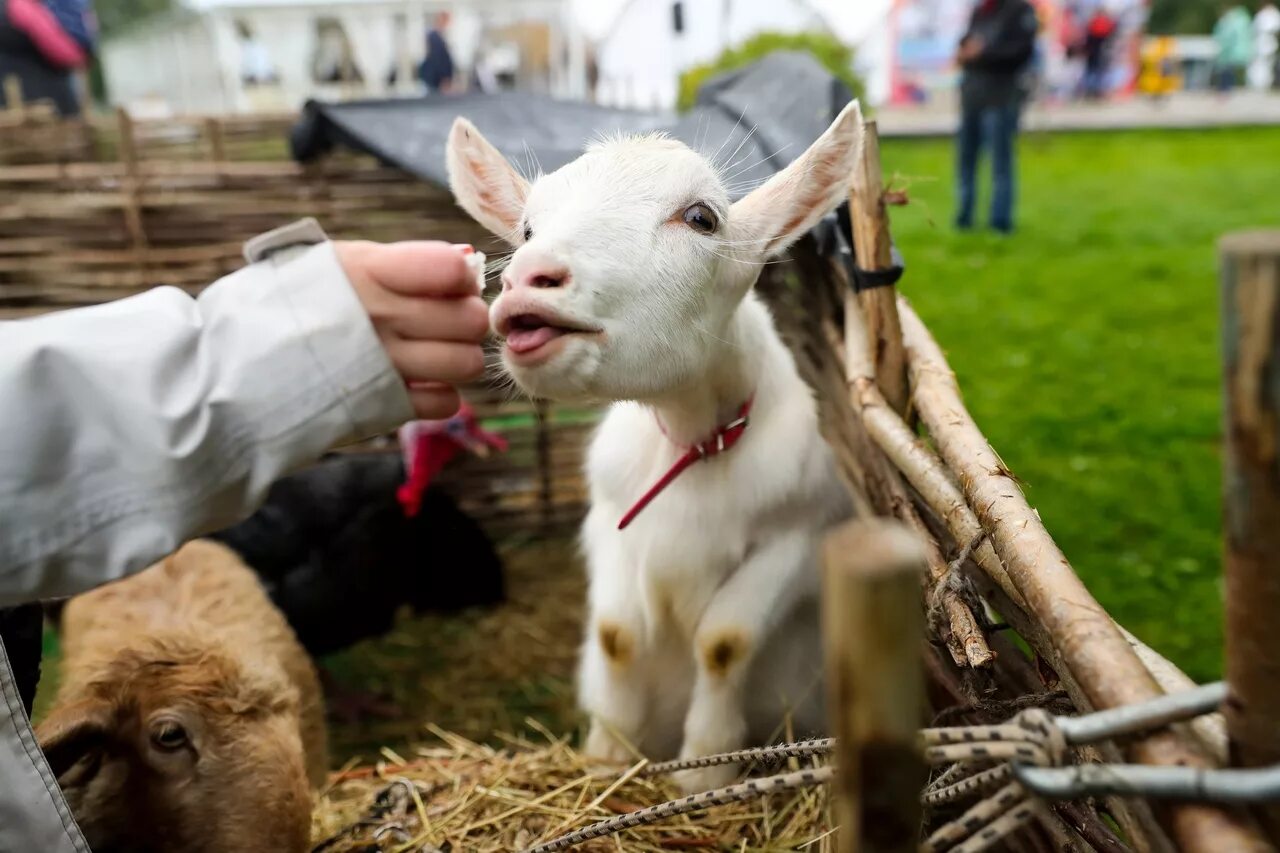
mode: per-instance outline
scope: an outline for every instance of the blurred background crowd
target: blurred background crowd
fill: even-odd
[[[128,106],[135,116],[296,110],[307,98],[336,99],[410,97],[429,91],[521,90],[630,108],[670,108],[690,102],[698,82],[714,70],[783,45],[810,49],[831,68],[865,84],[865,95],[877,106],[924,108],[945,106],[957,87],[956,47],[975,5],[973,0],[417,0],[2,0],[0,16],[0,77],[18,75],[28,99],[51,98],[65,114],[91,103]],[[1147,95],[1159,98],[1189,91],[1276,88],[1280,12],[1271,0],[1034,0],[1038,29],[1033,61],[1026,68],[1026,83],[1043,104]]]

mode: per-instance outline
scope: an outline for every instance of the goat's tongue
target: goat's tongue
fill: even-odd
[[[509,331],[506,340],[507,345],[514,353],[521,354],[531,352],[541,347],[552,340],[565,334],[565,330],[546,325],[529,328],[514,328]]]

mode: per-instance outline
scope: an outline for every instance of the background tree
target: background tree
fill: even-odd
[[[1151,10],[1149,29],[1154,34],[1206,34],[1211,32],[1218,15],[1218,0],[1153,0]],[[1242,2],[1241,4],[1253,11],[1254,2]]]

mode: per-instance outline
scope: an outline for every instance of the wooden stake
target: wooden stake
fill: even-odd
[[[1280,231],[1231,234],[1220,244],[1226,426],[1225,467],[1226,674],[1231,693],[1225,707],[1233,765],[1255,767],[1280,764],[1280,638],[1273,623],[1280,608],[1280,385]],[[1271,841],[1280,845],[1280,802],[1255,811]]]
[[[865,122],[862,157],[852,179],[850,202],[851,220],[857,265],[870,272],[892,268],[891,239],[883,195],[883,184],[876,122]],[[858,296],[866,319],[871,360],[875,367],[875,377],[883,395],[893,409],[900,415],[906,415],[909,398],[905,361],[894,287],[880,287],[861,292]]]
[[[215,163],[221,163],[227,159],[226,155],[224,133],[222,121],[216,117],[208,117],[205,121],[205,132],[210,144],[210,158]]]
[[[917,743],[918,729],[924,722],[926,700],[921,652],[924,628],[919,589],[926,568],[921,540],[900,524],[882,520],[851,522],[828,535],[825,548],[824,624],[832,731],[837,739],[835,809],[840,832],[834,849],[843,853],[913,853],[918,845],[921,820],[920,794],[928,775]]]
[[[124,199],[123,209],[126,227],[131,238],[136,255],[136,262],[140,268],[145,268],[148,243],[142,215],[140,196],[140,171],[137,154],[133,120],[125,108],[121,107],[117,109],[117,122],[119,134],[119,157],[124,169],[124,177],[122,184]]]
[[[904,299],[899,306],[916,407],[943,459],[959,479],[968,502],[978,516],[1006,570],[1032,615],[1054,642],[1063,661],[1095,710],[1140,703],[1164,694],[1115,623],[1084,586],[1029,504],[1009,471],[988,443],[964,406],[957,385],[935,340]],[[1162,823],[1184,853],[1221,853],[1267,849],[1254,827],[1239,813],[1211,806],[1188,804],[1158,809]],[[1168,766],[1212,767],[1212,759],[1170,730],[1134,743],[1128,751],[1137,762]]]
[[[12,112],[21,120],[25,110],[25,101],[21,79],[15,74],[6,75],[3,81],[3,89],[5,96],[6,110]]]

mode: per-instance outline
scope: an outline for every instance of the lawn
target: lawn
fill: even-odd
[[[886,172],[910,191],[911,205],[893,211],[894,233],[909,268],[902,286],[949,354],[972,412],[1006,462],[1026,484],[1030,499],[1093,593],[1125,625],[1199,679],[1217,678],[1221,672],[1219,318],[1215,241],[1230,229],[1280,225],[1280,129],[1027,136],[1021,141],[1019,233],[1008,240],[980,232],[960,234],[951,229],[952,153],[946,141],[887,141],[883,156]]]

